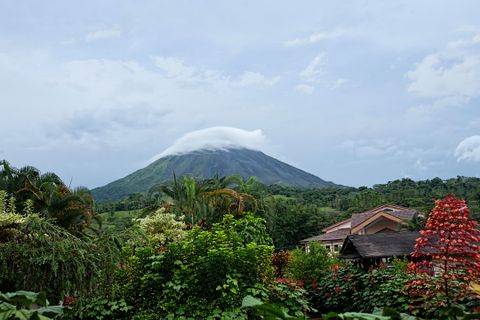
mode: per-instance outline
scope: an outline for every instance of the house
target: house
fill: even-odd
[[[317,241],[324,245],[329,250],[333,253],[339,252],[347,236],[352,235],[368,235],[382,233],[398,232],[404,228],[406,222],[412,219],[417,215],[417,211],[415,210],[391,204],[385,204],[364,212],[353,214],[351,218],[342,221],[323,229],[323,234],[300,240],[308,252],[308,246],[311,241]]]
[[[399,232],[378,233],[366,235],[348,235],[340,251],[340,258],[353,260],[366,268],[370,266],[375,265],[383,261],[384,262],[392,258],[409,258],[411,253],[414,251],[416,240],[420,235],[418,231],[403,231]]]

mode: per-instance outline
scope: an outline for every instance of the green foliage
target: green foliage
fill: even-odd
[[[177,218],[175,214],[165,212],[165,208],[161,208],[151,215],[144,218],[135,219],[135,222],[137,222],[142,230],[148,235],[155,244],[163,246],[169,243],[182,240],[186,238],[186,225],[183,221],[183,217]]]
[[[0,240],[0,287],[4,290],[16,291],[20,289],[36,291],[46,290],[48,296],[55,301],[60,301],[67,295],[82,297],[88,295],[92,289],[101,289],[100,280],[107,285],[115,262],[114,257],[115,253],[109,241],[102,241],[98,239],[95,243],[78,238],[60,227],[36,215],[32,214],[24,218],[23,222],[14,226],[14,231]],[[0,227],[0,234],[5,234],[5,227]]]
[[[322,320],[420,320],[422,319],[405,313],[401,313],[390,307],[385,307],[381,308],[375,308],[372,313],[358,312],[345,312],[341,313],[331,312],[322,315]],[[243,299],[242,308],[251,308],[256,310],[258,315],[263,319],[280,320],[284,319],[299,320],[304,320],[309,318],[304,315],[296,315],[292,316],[281,307],[275,304],[263,302],[263,301],[252,296],[248,295]],[[439,320],[468,320],[479,319],[480,314],[476,313],[468,313],[458,306],[453,306],[445,312],[433,318]]]
[[[107,298],[97,297],[96,296],[85,303],[79,308],[73,309],[67,316],[72,319],[97,320],[104,320],[127,319],[131,318],[130,314],[133,308],[133,307],[128,305],[123,299],[117,300],[112,300]]]
[[[309,245],[309,251],[307,252],[302,249],[295,249],[291,252],[291,256],[286,274],[291,277],[298,280],[303,281],[307,284],[310,285],[319,279],[323,278],[325,274],[329,273],[332,265],[338,262],[336,258],[331,256],[330,252],[322,245],[317,242],[311,242]]]
[[[131,229],[134,224],[134,220],[142,216],[143,214],[142,210],[133,210],[129,211],[118,211],[106,212],[96,215],[100,221],[103,233],[106,231],[112,233],[123,233]]]
[[[187,240],[169,247],[168,256],[170,250],[177,258],[176,263],[179,267],[174,272],[172,279],[167,284],[164,292],[170,305],[166,308],[176,313],[193,312],[187,309],[209,309],[213,307],[228,310],[237,307],[246,290],[258,283],[266,284],[271,280],[273,273],[270,260],[273,249],[270,245],[271,241],[266,235],[264,223],[259,219],[248,214],[244,217],[237,220],[230,215],[226,215],[222,223],[214,225],[211,231],[207,231],[196,228],[190,233]],[[186,309],[186,311],[178,310],[179,306]],[[207,305],[201,307],[203,301]]]
[[[93,197],[88,189],[84,187],[79,187],[74,190],[69,189],[56,174],[49,172],[43,174],[37,169],[31,166],[23,167],[19,169],[12,167],[6,160],[0,161],[0,190],[5,190],[10,196],[15,197],[16,201],[14,201],[17,211],[21,212],[24,208],[25,202],[30,201],[29,209],[33,208],[40,216],[51,219],[57,224],[67,229],[74,234],[83,234],[86,228],[91,226],[92,221],[96,217],[93,210],[94,204]]]
[[[286,197],[279,194],[274,196],[267,196],[260,200],[260,211],[262,216],[267,220],[269,233],[274,241],[276,248],[292,248],[299,245],[299,241],[307,237],[320,234],[322,229],[345,218],[338,210],[324,206],[325,205],[305,201],[298,197]],[[315,192],[323,192],[319,189],[315,189]]]
[[[15,201],[14,197],[7,197],[6,191],[0,190],[0,242],[4,241],[14,235],[16,231],[16,227],[24,222],[25,218],[21,215],[16,212]]]
[[[37,293],[28,291],[16,291],[18,292],[0,293],[0,320],[12,320],[16,319],[25,320],[31,319],[32,320],[47,320],[52,319],[57,316],[63,314],[63,306],[50,306],[48,301],[44,292]]]
[[[277,319],[284,320],[288,319],[293,320],[303,320],[308,318],[304,315],[298,316],[290,316],[287,312],[277,305],[270,303],[266,303],[254,297],[248,295],[243,298],[242,304],[242,308],[250,308],[255,309],[262,318],[267,319],[273,319],[271,320]]]
[[[433,207],[432,198],[437,199],[442,198],[451,193],[467,200],[470,208],[473,213],[472,217],[475,221],[480,219],[480,178],[458,176],[458,177],[445,180],[438,178],[420,181],[414,181],[408,178],[392,181],[385,184],[380,184],[376,185],[371,188],[364,187],[356,188],[339,188],[307,189],[284,187],[276,185],[268,187],[271,193],[287,196],[296,199],[301,204],[314,204],[318,206],[330,207],[343,212],[356,213],[370,209],[380,204],[387,203],[392,203],[415,209],[425,213],[429,212]]]
[[[254,181],[241,181],[232,177],[217,178],[196,181],[195,190],[195,201],[186,201],[187,197],[186,187],[182,187],[183,182],[179,180],[176,188],[180,193],[170,192],[175,190],[174,185],[165,184],[162,192],[153,192],[151,199],[142,194],[134,194],[120,201],[104,205],[112,210],[121,210],[139,208],[147,208],[167,202],[175,203],[170,199],[183,199],[173,206],[178,208],[178,214],[188,213],[188,220],[191,220],[190,214],[191,208],[195,208],[195,220],[207,219],[209,225],[214,222],[220,221],[222,216],[231,206],[235,202],[233,198],[223,197],[204,197],[203,195],[212,191],[227,188],[254,196],[258,207],[255,213],[266,219],[268,231],[274,242],[276,248],[292,248],[298,246],[301,239],[320,234],[322,229],[330,225],[348,217],[353,213],[362,212],[384,203],[390,203],[412,208],[424,213],[429,212],[433,206],[431,199],[443,197],[449,193],[453,193],[467,200],[473,213],[471,217],[475,220],[480,220],[480,179],[471,177],[460,177],[444,180],[437,178],[421,181],[414,181],[410,179],[403,179],[377,185],[371,188],[364,187],[356,188],[298,188],[276,185],[264,186]],[[408,228],[414,230],[420,230],[423,226],[424,221],[416,219],[409,224]]]
[[[245,314],[238,307],[247,290],[256,286],[266,286],[273,281],[273,269],[271,263],[272,248],[270,239],[266,234],[265,221],[248,213],[236,220],[232,215],[226,215],[221,223],[215,224],[210,231],[196,227],[189,232],[186,239],[168,244],[165,251],[155,254],[154,249],[149,247],[137,248],[128,259],[124,269],[119,271],[120,286],[119,291],[129,305],[139,306],[145,318],[149,314],[157,314],[164,318],[203,318],[219,319],[226,316],[225,312],[230,313],[230,317],[244,318]]]
[[[371,312],[376,308],[388,306],[397,310],[404,311],[408,310],[409,297],[405,292],[405,284],[411,277],[406,270],[406,262],[398,260],[391,264],[385,265],[366,271],[351,264],[346,264],[342,266],[334,266],[331,272],[325,274],[322,278],[318,278],[316,283],[312,287],[312,300],[313,306],[324,312],[333,311],[339,312],[356,311]]]
[[[393,309],[388,307],[383,308],[378,308],[373,311],[373,313],[365,313],[351,312],[347,312],[340,314],[333,312],[323,315],[322,319],[325,320],[417,320],[418,318],[412,316],[404,313],[400,313]]]
[[[317,309],[312,308],[308,300],[308,296],[307,292],[303,287],[303,282],[299,282],[288,278],[278,278],[274,285],[269,288],[268,300],[267,301],[279,306],[282,311],[289,314],[300,317],[307,313],[315,312]]]

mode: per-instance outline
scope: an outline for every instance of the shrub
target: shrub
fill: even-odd
[[[406,262],[397,260],[392,263],[381,265],[377,268],[367,271],[351,264],[346,264],[342,266],[336,265],[324,277],[317,280],[312,287],[312,302],[313,306],[323,312],[335,311],[340,312],[354,311],[371,312],[376,308],[387,306],[395,309],[399,311],[407,311],[408,297],[404,291],[404,286],[410,277],[406,269]]]
[[[67,313],[66,319],[101,320],[106,320],[131,319],[130,311],[134,308],[128,305],[123,299],[118,300],[114,300],[103,297],[95,296],[83,303],[83,305],[77,308],[69,310]]]
[[[308,312],[317,311],[311,308],[308,299],[307,291],[303,288],[303,282],[299,282],[288,278],[278,278],[273,286],[269,290],[269,296],[268,301],[278,306],[284,312],[298,317],[302,317]]]
[[[242,299],[250,288],[257,286],[267,286],[273,282],[273,270],[271,259],[273,248],[271,239],[266,234],[265,221],[248,213],[236,220],[232,215],[225,215],[221,223],[214,224],[211,230],[203,230],[197,227],[189,231],[185,240],[169,243],[163,252],[157,253],[150,247],[136,248],[127,261],[124,269],[119,272],[121,284],[119,290],[128,304],[138,306],[144,319],[154,314],[163,318],[208,318],[215,319],[226,318],[245,318],[247,314],[239,308]]]
[[[163,246],[171,242],[182,240],[186,238],[186,225],[183,220],[183,217],[177,218],[175,214],[165,212],[165,208],[161,208],[151,215],[140,219],[135,219],[135,222],[137,222],[142,230],[149,236],[156,245]]]
[[[38,291],[45,290],[50,300],[55,301],[62,301],[65,296],[73,296],[80,299],[90,294],[91,290],[101,290],[101,283],[109,283],[113,274],[114,262],[114,252],[107,241],[99,241],[95,243],[78,238],[61,227],[55,225],[44,219],[32,214],[12,224],[0,226],[0,232],[3,236],[0,240],[0,288],[7,291],[25,290]],[[5,221],[3,214],[0,214],[0,220]]]
[[[310,286],[311,284],[320,279],[327,273],[328,273],[332,265],[337,261],[324,246],[316,242],[312,242],[310,245],[310,249],[308,253],[302,249],[295,249],[291,252],[291,256],[286,274],[290,277],[299,280],[304,281],[306,285]]]

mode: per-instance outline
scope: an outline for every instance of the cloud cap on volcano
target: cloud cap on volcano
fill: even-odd
[[[174,144],[152,159],[155,160],[165,156],[182,154],[200,150],[224,150],[238,148],[243,148],[255,150],[259,150],[265,145],[266,137],[260,129],[249,131],[231,127],[217,126],[190,132],[186,134],[174,142]]]

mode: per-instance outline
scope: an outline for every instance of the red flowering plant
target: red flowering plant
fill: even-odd
[[[301,316],[308,312],[316,312],[316,310],[311,307],[310,303],[307,298],[307,293],[304,288],[304,282],[291,278],[277,278],[274,285],[270,290],[270,298],[271,302],[275,303],[282,306],[281,309],[288,313],[293,313],[297,316]]]
[[[480,232],[477,228],[477,222],[470,220],[469,211],[465,200],[456,198],[452,194],[441,200],[437,200],[436,205],[430,214],[424,229],[420,232],[420,236],[416,241],[415,248],[409,270],[417,276],[407,283],[407,291],[412,299],[411,311],[448,308],[455,304],[465,302],[470,293],[468,289],[469,282],[478,279],[480,275],[480,254],[479,250]]]
[[[304,288],[304,283],[303,281],[299,281],[295,279],[291,278],[277,278],[275,282],[283,284],[289,287],[293,290],[297,289],[298,288]]]
[[[283,250],[281,250],[274,253],[273,252],[272,259],[272,263],[275,269],[275,272],[276,276],[280,278],[284,276],[284,272],[285,272],[288,266],[289,260],[291,256],[290,252]]]

